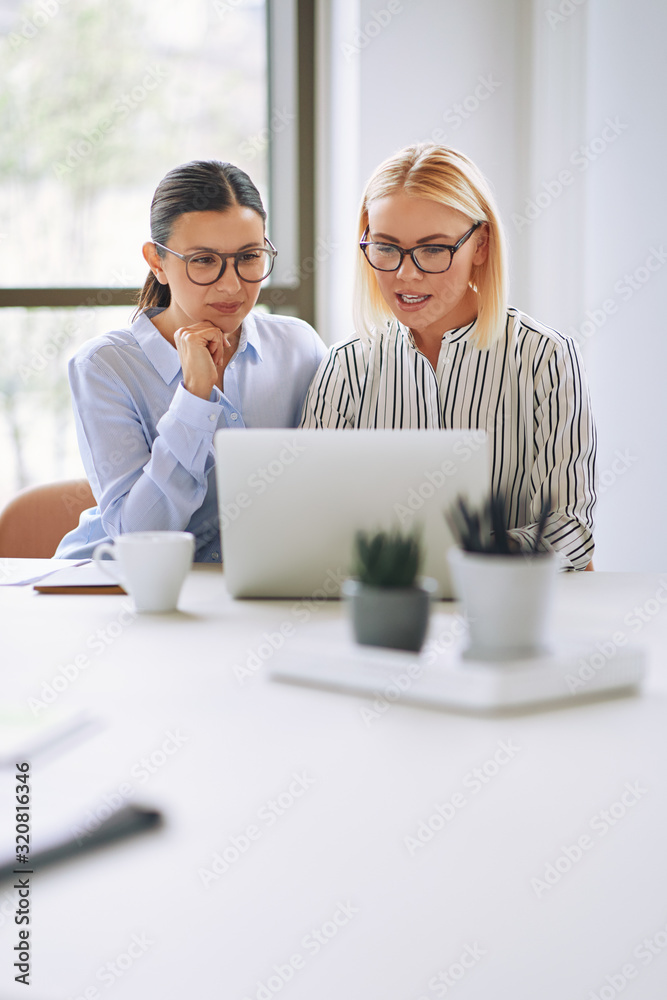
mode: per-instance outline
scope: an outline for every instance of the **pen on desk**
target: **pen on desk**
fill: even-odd
[[[30,856],[29,865],[31,873],[35,872],[39,874],[48,865],[75,857],[83,852],[103,846],[125,837],[157,828],[162,825],[163,817],[159,811],[133,805],[129,805],[117,811],[105,821],[83,841],[72,838],[68,838]],[[15,862],[6,863],[0,867],[0,882],[9,879],[13,879],[22,873]]]

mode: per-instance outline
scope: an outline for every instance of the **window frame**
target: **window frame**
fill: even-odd
[[[294,51],[294,65],[284,69],[294,74],[296,109],[296,159],[298,182],[295,188],[295,203],[289,206],[295,213],[297,261],[305,261],[313,257],[315,245],[315,14],[316,0],[281,0],[281,4],[268,1],[266,6],[269,85],[267,89],[267,121],[271,115],[271,76],[282,71],[280,54],[276,51],[277,17],[292,16],[296,36]],[[0,287],[0,308],[74,308],[116,306],[136,306],[141,289],[134,287],[73,287],[26,287]],[[296,315],[314,325],[316,308],[316,283],[312,274],[306,273],[294,260],[295,283],[273,283],[261,289],[258,302],[275,312]],[[269,177],[273,187],[273,147],[279,136],[269,138]]]

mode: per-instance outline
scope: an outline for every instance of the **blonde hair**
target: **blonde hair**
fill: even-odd
[[[474,222],[485,222],[488,230],[488,253],[484,264],[473,265],[470,284],[477,292],[479,307],[473,342],[478,349],[488,348],[504,331],[506,322],[507,286],[505,236],[488,182],[474,163],[459,151],[434,143],[421,143],[406,147],[385,160],[374,172],[367,183],[360,206],[359,227],[359,241],[369,224],[368,208],[373,201],[400,192],[439,203],[462,212]],[[382,328],[393,314],[382,297],[374,272],[359,248],[354,295],[354,321],[358,336],[368,336]]]

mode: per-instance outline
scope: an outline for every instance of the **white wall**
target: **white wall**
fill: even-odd
[[[662,188],[667,141],[663,103],[667,88],[667,65],[663,51],[667,28],[667,6],[644,0],[467,0],[321,0],[321,45],[327,56],[320,85],[329,102],[322,108],[320,153],[321,177],[320,234],[336,234],[335,264],[321,268],[320,288],[325,292],[319,326],[328,341],[340,340],[351,329],[349,304],[357,206],[366,177],[385,156],[411,142],[434,138],[462,149],[480,165],[494,187],[511,246],[511,302],[544,322],[576,335],[583,347],[600,439],[599,466],[603,490],[598,510],[595,563],[598,569],[666,570],[667,538],[663,516],[667,450],[661,403],[667,347],[664,314],[667,269],[651,251],[667,245],[667,203]]]
[[[667,62],[664,49],[667,36],[667,6],[648,0],[589,0],[589,72],[587,97],[589,123],[618,118],[626,128],[590,171],[587,205],[586,307],[601,325],[589,339],[588,367],[600,437],[599,463],[604,491],[600,502],[597,533],[600,568],[662,571],[667,568],[667,423],[665,407],[667,360],[667,260],[654,272],[645,267],[655,248],[667,253],[667,199],[665,195],[665,163],[667,159],[667,133],[664,103],[667,92]],[[605,319],[603,304],[616,310]]]

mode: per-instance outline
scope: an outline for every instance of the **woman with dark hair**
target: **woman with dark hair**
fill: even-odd
[[[99,543],[131,530],[190,530],[196,536],[196,561],[221,560],[214,464],[213,435],[220,428],[297,426],[307,389],[326,348],[310,325],[292,317],[254,313],[262,280],[271,272],[276,252],[265,232],[266,215],[258,191],[248,175],[232,164],[199,160],[175,168],[159,183],[151,205],[151,240],[143,245],[143,255],[150,268],[131,326],[90,340],[70,361],[69,372],[78,438],[84,466],[98,505],[84,513],[77,528],[64,537],[55,555],[61,558],[86,558]]]

